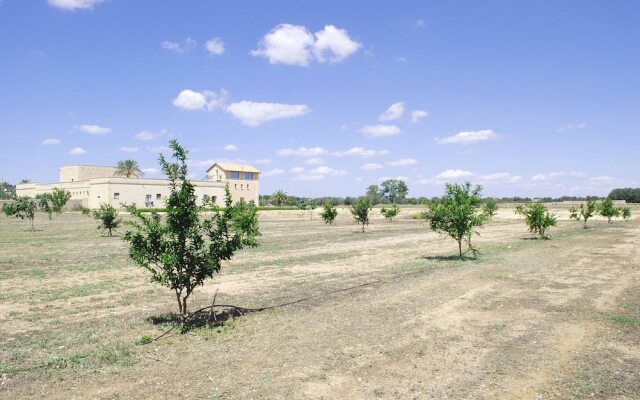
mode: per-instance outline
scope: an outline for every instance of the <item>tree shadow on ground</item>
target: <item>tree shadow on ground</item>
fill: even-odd
[[[213,328],[223,326],[227,321],[256,311],[247,310],[241,311],[236,308],[231,308],[229,309],[221,310],[211,313],[207,310],[200,311],[190,315],[187,321],[183,323],[179,315],[175,313],[170,313],[157,316],[151,316],[147,318],[147,321],[154,325],[164,325],[168,324],[181,325],[180,330],[183,334],[194,329],[206,327]]]
[[[438,255],[434,256],[422,256],[418,258],[426,260],[443,262],[446,261],[476,261],[478,257],[462,255],[464,256],[461,259],[459,255],[451,255],[445,256],[441,255]]]

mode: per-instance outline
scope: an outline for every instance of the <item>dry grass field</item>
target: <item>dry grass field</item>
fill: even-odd
[[[389,224],[374,210],[375,219],[362,235],[343,208],[334,227],[299,211],[261,212],[261,247],[240,252],[216,277],[195,293],[190,309],[208,305],[219,288],[217,302],[251,307],[275,305],[300,300],[293,304],[231,318],[215,328],[196,328],[184,334],[174,333],[150,344],[139,344],[142,336],[157,336],[169,327],[169,314],[177,309],[172,292],[149,282],[148,274],[128,261],[126,244],[118,237],[101,237],[92,218],[68,212],[50,222],[40,215],[34,233],[27,231],[28,222],[0,217],[0,398],[101,399],[227,398],[362,399],[639,399],[640,395],[640,208],[634,208],[632,221],[591,221],[588,231],[569,219],[566,210],[553,210],[561,216],[559,226],[550,230],[552,240],[533,240],[511,209],[501,209],[475,241],[483,253],[477,260],[457,261],[455,242],[431,232],[426,225],[409,217],[419,209],[403,209],[398,221]]]

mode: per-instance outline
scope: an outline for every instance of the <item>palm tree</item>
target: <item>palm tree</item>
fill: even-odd
[[[283,205],[284,204],[288,201],[288,198],[286,194],[283,190],[278,190],[271,195],[270,200],[274,205],[279,206]]]
[[[139,177],[144,175],[140,169],[136,160],[125,160],[123,161],[119,161],[116,167],[115,174],[117,176],[124,176],[128,178],[133,177]]]

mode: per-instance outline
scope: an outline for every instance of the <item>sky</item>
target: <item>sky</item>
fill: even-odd
[[[614,187],[640,186],[640,1],[368,1],[42,0],[0,0],[0,181],[56,182],[60,165],[113,165],[124,159],[136,159],[147,177],[160,177],[157,159],[173,138],[190,150],[190,168],[193,179],[202,179],[213,161],[248,163],[262,170],[260,192],[265,195],[280,189],[297,196],[359,196],[370,186],[392,177],[407,181],[410,197],[441,195],[445,182],[469,181],[483,186],[485,196],[515,196],[605,195]]]

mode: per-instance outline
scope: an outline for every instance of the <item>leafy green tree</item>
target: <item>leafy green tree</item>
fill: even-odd
[[[371,205],[375,205],[379,203],[380,203],[381,197],[381,193],[380,188],[376,185],[370,185],[367,189],[365,196],[368,200]]]
[[[496,199],[492,198],[487,198],[484,202],[483,210],[489,219],[492,219],[498,209],[498,203]]]
[[[259,234],[255,205],[238,203],[233,205],[229,187],[225,187],[225,208],[215,208],[209,217],[205,217],[203,207],[197,205],[194,184],[188,179],[187,158],[187,151],[179,145],[177,141],[172,140],[170,144],[175,162],[168,162],[162,154],[159,161],[163,171],[170,179],[169,187],[171,192],[165,201],[166,215],[162,220],[158,213],[153,212],[148,216],[131,204],[125,207],[136,220],[129,223],[134,229],[124,234],[124,240],[129,243],[129,255],[134,262],[151,273],[151,280],[174,291],[179,307],[180,316],[184,322],[188,315],[188,300],[196,287],[204,284],[205,280],[220,271],[223,262],[231,259],[236,252],[247,246],[252,247],[257,246],[257,238]]]
[[[37,203],[38,209],[47,214],[49,219],[52,220],[53,207],[50,193],[40,193],[42,194],[37,194],[35,198]]]
[[[320,215],[323,220],[326,224],[332,224],[334,221],[337,215],[337,210],[335,206],[331,203],[330,202],[326,202],[323,206],[323,210]]]
[[[629,220],[631,217],[631,209],[628,207],[623,207],[619,210],[621,210],[621,214],[624,220]]]
[[[387,221],[392,222],[394,218],[398,215],[400,210],[397,204],[392,204],[390,208],[385,208],[384,206],[381,210],[381,213],[385,218]]]
[[[117,229],[122,221],[118,216],[118,211],[111,205],[106,203],[100,204],[100,208],[93,211],[93,217],[100,222],[98,229],[103,231],[107,231],[109,237],[112,237],[112,231]]]
[[[480,210],[481,204],[481,187],[476,185],[473,189],[469,181],[462,184],[445,184],[445,194],[440,198],[433,201],[428,204],[428,210],[423,214],[423,218],[429,223],[432,230],[448,235],[458,242],[459,256],[461,260],[469,250],[475,257],[479,251],[472,245],[471,240],[473,233],[479,234],[475,229],[483,226],[486,221],[486,215]],[[462,247],[463,240],[469,248],[463,252]]]
[[[115,175],[118,176],[123,176],[127,178],[134,177],[140,177],[144,175],[138,165],[137,161],[129,159],[127,160],[119,161],[116,166]]]
[[[356,224],[361,224],[363,234],[365,231],[365,226],[368,226],[369,222],[369,213],[373,206],[370,201],[367,197],[361,197],[356,200],[352,205],[350,209],[353,217]]]
[[[53,212],[60,214],[65,206],[72,196],[70,191],[63,189],[54,187],[49,195],[52,204],[52,208]]]
[[[344,200],[344,205],[349,206],[353,204],[355,200],[354,198],[346,196]]]
[[[557,220],[555,214],[550,214],[546,206],[542,202],[527,203],[522,209],[521,213],[525,218],[525,222],[527,225],[529,230],[533,235],[538,234],[542,238],[546,238],[545,233],[548,228],[557,224]]]
[[[573,207],[570,208],[570,219],[574,219],[577,221],[583,221],[583,227],[587,230],[587,222],[597,211],[597,204],[595,200],[587,200],[586,207],[584,203],[580,204],[580,209]]]
[[[31,231],[34,231],[34,224],[35,214],[38,207],[36,202],[34,199],[27,196],[18,196],[15,201],[16,202],[5,204],[3,208],[4,213],[8,216],[13,216],[20,219],[24,220],[25,218],[29,220],[31,227]]]
[[[616,218],[620,216],[620,209],[616,208],[611,198],[607,198],[601,202],[598,209],[598,213],[603,217],[607,218],[608,223],[612,223],[612,218]]]
[[[382,197],[386,198],[389,202],[394,203],[401,201],[405,198],[408,193],[408,188],[405,182],[401,180],[397,179],[387,179],[381,183],[380,193]]]
[[[271,195],[270,200],[271,203],[277,206],[281,206],[287,204],[288,200],[288,198],[286,194],[283,190],[278,190]]]
[[[14,199],[15,195],[15,186],[3,181],[4,182],[0,182],[0,200]]]
[[[610,198],[613,200],[624,200],[628,203],[640,203],[640,188],[617,188],[612,190],[608,196]]]

